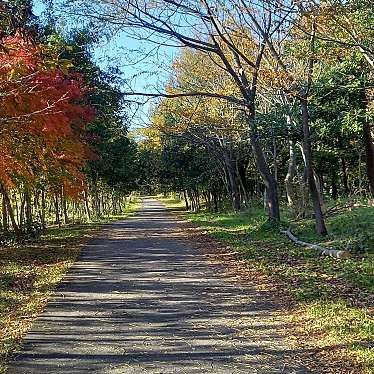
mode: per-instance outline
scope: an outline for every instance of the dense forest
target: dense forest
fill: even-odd
[[[14,234],[19,237],[34,236],[49,223],[56,224],[84,221],[106,214],[119,212],[126,202],[126,198],[136,187],[135,161],[137,157],[137,145],[128,137],[126,104],[113,74],[103,71],[93,62],[90,47],[95,40],[88,29],[74,30],[64,34],[58,31],[52,20],[42,23],[33,15],[31,1],[1,1],[0,6],[0,80],[1,100],[0,119],[1,123],[0,140],[0,186],[2,198],[2,218],[1,227],[5,239]]]
[[[99,2],[96,8],[90,9],[75,1],[77,8],[84,8],[88,15],[97,16],[108,23],[109,14],[113,17],[113,24],[120,17],[114,9],[129,6],[130,10],[123,27],[139,29],[143,38],[155,38],[155,43],[167,43],[182,47],[182,51],[174,60],[171,73],[163,92],[147,93],[147,96],[161,97],[152,112],[152,125],[145,131],[149,150],[158,162],[158,168],[150,168],[158,175],[159,187],[165,191],[177,191],[184,196],[187,208],[197,211],[203,206],[218,211],[229,206],[235,211],[263,201],[271,221],[279,221],[281,208],[285,208],[291,218],[315,217],[317,234],[324,235],[328,234],[324,219],[327,203],[347,198],[374,198],[373,100],[374,36],[374,9],[371,1],[307,1],[295,2],[269,1],[257,2],[232,0],[223,2],[217,1],[189,2],[183,6],[177,2],[161,1],[148,8],[140,2],[117,2],[112,6]]]
[[[57,223],[86,219],[120,209],[126,195],[135,190],[154,193],[174,191],[183,195],[188,209],[198,210],[203,206],[216,210],[230,206],[237,211],[261,200],[267,208],[269,220],[279,221],[281,207],[286,206],[294,218],[315,216],[317,233],[327,235],[324,219],[325,201],[349,197],[373,198],[374,192],[373,105],[373,72],[374,60],[373,9],[370,0],[347,2],[338,1],[282,3],[265,1],[261,4],[239,1],[187,4],[160,1],[150,8],[140,2],[115,2],[112,6],[100,1],[93,7],[83,1],[68,2],[72,14],[85,14],[91,23],[89,27],[62,33],[52,15],[42,23],[32,14],[32,3],[25,1],[3,1],[1,21],[1,162],[2,230],[6,233],[10,227],[17,235],[46,225],[47,220]],[[116,71],[101,71],[92,58],[91,47],[97,40],[97,28],[114,26],[119,17],[124,17],[123,28],[137,28],[146,41],[148,34],[158,34],[155,43],[184,47],[173,63],[171,74],[163,91],[140,93],[157,99],[151,114],[152,123],[135,142],[128,133],[128,107],[134,92],[123,92],[123,85]],[[130,8],[126,17],[115,9]]]

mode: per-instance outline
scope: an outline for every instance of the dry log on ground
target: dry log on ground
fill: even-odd
[[[318,250],[322,256],[323,255],[341,259],[349,258],[352,256],[351,252],[350,252],[346,250],[341,250],[331,249],[315,244],[305,242],[299,239],[294,235],[292,233],[290,228],[286,231],[280,231],[285,234],[289,237],[290,241],[291,240],[295,243],[301,246]]]

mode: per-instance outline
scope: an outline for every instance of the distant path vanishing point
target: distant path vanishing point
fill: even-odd
[[[105,225],[99,236],[87,245],[78,261],[74,264],[44,311],[37,319],[25,339],[23,349],[10,364],[9,374],[21,374],[138,373],[168,374],[199,373],[226,374],[243,373],[251,374],[296,373],[310,373],[296,364],[298,352],[289,348],[279,332],[283,328],[270,318],[277,306],[266,300],[261,300],[261,295],[252,285],[239,282],[225,274],[219,267],[209,263],[206,254],[186,242],[176,219],[169,215],[163,205],[156,200],[146,199],[141,210],[135,215],[123,221]]]

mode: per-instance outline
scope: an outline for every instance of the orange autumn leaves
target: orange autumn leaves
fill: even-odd
[[[88,90],[85,86],[81,75],[69,71],[66,61],[59,61],[56,56],[52,56],[43,48],[20,36],[20,35],[5,38],[1,41],[0,58],[0,182],[9,188],[18,182],[33,184],[41,180],[51,187],[64,186],[65,193],[76,196],[84,185],[84,176],[81,170],[92,155],[87,144],[84,130],[87,123],[93,119],[94,111],[87,103],[85,97]]]

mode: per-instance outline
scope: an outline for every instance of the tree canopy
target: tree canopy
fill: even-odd
[[[1,185],[5,195],[12,189],[38,189],[40,185],[54,196],[81,199],[86,217],[102,212],[106,204],[99,195],[111,196],[113,207],[116,199],[133,191],[154,192],[175,191],[184,195],[187,206],[197,209],[204,205],[217,209],[229,205],[236,211],[257,201],[263,201],[270,220],[279,224],[284,203],[295,217],[314,216],[318,234],[327,234],[324,218],[326,200],[353,195],[374,196],[373,108],[373,8],[367,0],[290,2],[281,0],[179,1],[73,1],[55,1],[49,13],[57,13],[43,25],[32,13],[30,1],[3,1],[1,23],[0,83],[2,92]],[[103,37],[110,38],[117,33],[163,48],[181,48],[170,67],[169,77],[165,85],[146,92],[130,91],[117,66],[104,72],[95,61],[91,48]],[[135,137],[129,132],[131,103],[134,96],[155,100],[150,115],[151,123]],[[68,11],[71,22],[67,36],[59,30],[58,15]],[[85,27],[74,29],[74,18],[84,21]]]

